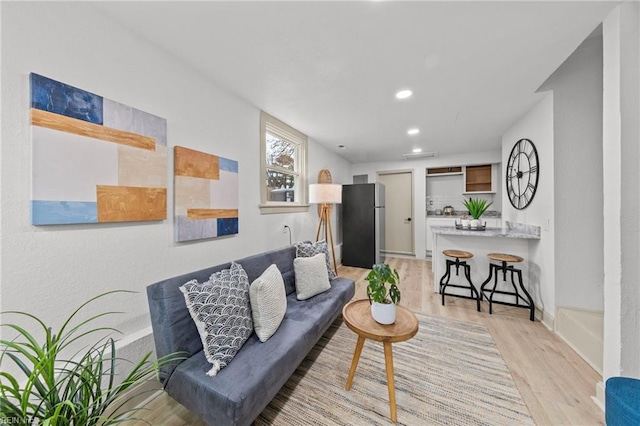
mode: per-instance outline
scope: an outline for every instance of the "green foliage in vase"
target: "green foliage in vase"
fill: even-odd
[[[118,411],[130,398],[118,398],[138,384],[157,376],[158,369],[167,363],[177,361],[177,356],[171,355],[159,360],[152,360],[150,351],[137,363],[132,365],[131,370],[117,385],[119,377],[116,370],[129,361],[116,357],[115,340],[108,335],[118,331],[109,327],[93,327],[94,321],[120,312],[104,312],[82,320],[78,318],[83,309],[97,300],[114,293],[132,293],[123,290],[103,293],[80,305],[64,322],[56,332],[35,315],[18,311],[3,312],[2,316],[16,316],[31,324],[33,329],[17,323],[3,323],[2,326],[13,330],[18,336],[11,340],[0,339],[0,411],[3,421],[10,421],[12,425],[65,426],[109,425],[126,421],[135,409],[111,415],[105,414]],[[104,335],[97,342],[69,356],[64,355],[71,351],[71,346],[80,344],[88,335]],[[15,366],[24,375],[13,375],[5,368],[7,363]],[[43,336],[40,341],[35,336]]]
[[[398,286],[400,280],[399,275],[396,269],[392,270],[388,264],[383,263],[381,264],[375,264],[365,279],[370,282],[367,286],[367,294],[374,302],[387,304],[392,303],[397,304],[400,302],[401,296]],[[389,288],[387,291],[387,282],[389,284]]]
[[[469,212],[473,219],[479,219],[482,215],[492,204],[492,202],[487,202],[486,200],[479,198],[473,199],[475,198],[469,198],[469,200],[464,199],[463,203]]]

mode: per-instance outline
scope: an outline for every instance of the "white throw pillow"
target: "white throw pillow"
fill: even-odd
[[[305,300],[330,289],[330,285],[328,277],[325,256],[324,252],[311,257],[301,257],[294,259],[295,283],[297,298],[299,300]]]
[[[254,328],[257,335],[261,342],[265,342],[276,332],[284,317],[286,311],[287,305],[285,286],[281,273],[275,264],[271,264],[262,274],[251,283],[250,290],[250,298]]]

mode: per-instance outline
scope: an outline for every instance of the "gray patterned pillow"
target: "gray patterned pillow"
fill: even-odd
[[[325,255],[326,263],[328,274],[328,278],[331,280],[337,277],[331,265],[326,240],[322,240],[315,243],[306,242],[302,242],[296,243],[296,257],[312,257],[317,254],[324,253]]]
[[[180,287],[191,315],[198,329],[202,342],[206,359],[214,366],[206,374],[214,377],[219,370],[228,365],[239,350],[253,332],[253,325],[250,304],[248,277],[242,266],[236,263],[232,263],[231,268],[212,274],[208,282],[200,283],[195,280],[191,280]]]

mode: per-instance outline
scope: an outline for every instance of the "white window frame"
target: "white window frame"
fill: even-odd
[[[308,211],[309,205],[307,201],[307,155],[308,137],[302,133],[261,110],[260,121],[260,154],[261,158],[260,162],[261,166],[260,175],[260,208],[262,214],[304,212]],[[295,163],[295,170],[280,170],[276,167],[268,166],[266,156],[266,135],[267,131],[272,134],[289,142],[297,145]],[[268,169],[277,170],[283,173],[295,175],[297,185],[295,193],[296,198],[293,202],[267,201],[267,185],[265,177]]]

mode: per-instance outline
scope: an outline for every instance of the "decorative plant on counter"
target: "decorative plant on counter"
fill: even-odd
[[[373,300],[372,307],[372,315],[375,320],[382,324],[391,324],[395,322],[396,314],[396,305],[401,301],[401,294],[398,286],[400,279],[397,270],[391,269],[389,264],[375,264],[365,279],[370,282],[367,286],[367,294],[369,298]],[[387,282],[390,288],[387,291]]]
[[[161,366],[178,358],[174,354],[155,361],[151,359],[151,352],[147,353],[138,363],[133,365],[130,373],[117,385],[116,363],[127,362],[116,356],[115,339],[104,335],[94,344],[71,355],[62,355],[72,351],[71,344],[78,344],[89,335],[115,332],[119,331],[109,327],[88,327],[96,320],[117,312],[106,312],[94,315],[84,320],[77,319],[79,312],[92,302],[114,293],[133,293],[129,291],[120,290],[100,294],[81,305],[66,319],[60,329],[55,331],[33,314],[17,311],[2,312],[3,316],[14,315],[33,321],[35,328],[32,332],[22,325],[11,323],[1,324],[17,333],[17,337],[11,340],[0,340],[0,412],[3,419],[17,425],[86,426],[99,424],[110,425],[125,421],[132,410],[117,413],[130,398],[118,398],[133,387],[155,376]],[[6,361],[14,365],[23,373],[15,376],[6,370]]]
[[[469,212],[473,219],[479,220],[482,215],[492,204],[492,202],[487,202],[486,200],[479,198],[473,199],[475,198],[469,198],[469,200],[464,199],[463,203]]]

